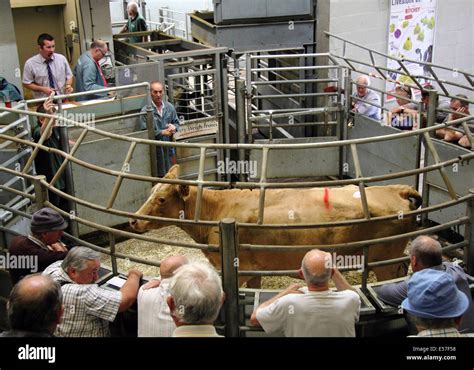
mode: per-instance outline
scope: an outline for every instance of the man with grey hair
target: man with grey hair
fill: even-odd
[[[170,282],[169,291],[170,294],[167,299],[167,303],[170,309],[171,315],[177,327],[173,333],[173,337],[221,337],[217,333],[213,325],[218,315],[224,300],[224,294],[222,288],[221,280],[214,268],[207,264],[197,262],[184,265],[177,270]]]
[[[138,337],[171,337],[176,327],[170,313],[166,300],[169,295],[169,288],[171,279],[175,271],[182,266],[188,263],[187,257],[180,255],[175,256],[170,256],[163,259],[160,264],[160,279],[154,279],[140,288],[137,301],[138,305]]]
[[[360,304],[360,297],[333,264],[329,253],[314,249],[306,254],[302,262],[302,266],[299,272],[300,277],[304,279],[307,285],[304,289],[300,284],[293,284],[269,300],[259,305],[252,314],[251,323],[256,326],[261,326],[267,334],[275,336],[296,337],[355,337],[355,323],[359,320]],[[329,290],[329,279],[334,282],[337,291]]]
[[[50,276],[61,285],[64,299],[65,312],[61,324],[57,327],[55,335],[62,337],[105,337],[110,336],[109,323],[114,320],[118,312],[124,312],[136,301],[139,285],[142,274],[138,269],[129,271],[127,281],[118,292],[99,287],[95,282],[98,278],[98,273],[100,266],[100,254],[87,247],[76,247],[71,249],[63,261],[58,261],[49,266],[42,274]]]
[[[89,50],[83,53],[78,60],[74,72],[76,80],[76,92],[82,92],[107,88],[107,82],[100,66],[99,61],[108,53],[108,47],[105,41],[99,39],[92,42]],[[98,94],[76,97],[77,101],[87,100],[106,97],[107,93],[96,93]]]
[[[6,332],[0,333],[0,337],[51,337],[61,319],[64,309],[62,302],[62,295],[60,285],[54,281],[51,277],[38,274],[26,275],[20,282],[13,287],[7,306],[8,314],[11,330]]]
[[[474,306],[472,303],[472,299],[466,274],[462,268],[449,262],[443,262],[442,257],[442,249],[440,243],[433,238],[427,235],[420,235],[411,242],[410,249],[410,263],[414,273],[426,269],[431,269],[445,272],[452,276],[458,289],[462,291],[467,296],[469,304],[469,308],[465,314],[460,327],[461,332],[470,332],[474,331]],[[400,282],[385,284],[374,288],[379,299],[388,304],[396,307],[400,306],[403,300],[407,298],[408,294],[408,285],[409,279]]]
[[[353,97],[358,99],[352,99],[352,111],[376,120],[381,120],[381,109],[377,106],[381,106],[381,100],[379,96],[375,91],[368,89],[371,83],[369,76],[365,75],[360,75],[356,80],[356,91],[353,95]]]
[[[145,19],[139,14],[138,4],[132,1],[128,3],[127,8],[128,20],[126,24],[120,31],[120,33],[129,32],[140,32],[147,31],[147,27]],[[128,39],[130,43],[135,43],[143,41],[144,42],[146,41],[146,37],[132,37]]]

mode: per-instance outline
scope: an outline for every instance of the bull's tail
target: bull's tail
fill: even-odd
[[[418,191],[415,190],[414,187],[410,186],[403,186],[403,187],[400,191],[400,196],[404,199],[405,199],[409,200],[411,204],[410,208],[413,210],[418,209],[422,204],[422,198]]]

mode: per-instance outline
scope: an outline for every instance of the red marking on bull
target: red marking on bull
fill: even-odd
[[[323,201],[327,210],[330,210],[331,207],[329,201],[329,189],[327,188],[325,188],[324,193]]]

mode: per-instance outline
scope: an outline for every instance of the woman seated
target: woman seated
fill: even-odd
[[[392,108],[387,114],[387,125],[397,128],[401,130],[411,130],[418,127],[417,118],[418,114],[417,105],[409,101],[412,99],[412,92],[410,88],[406,86],[397,86],[395,92],[396,96],[396,100],[398,105]]]
[[[467,96],[460,94],[455,96],[461,99],[451,99],[450,106],[450,110],[453,112],[449,114],[444,122],[445,123],[470,115],[468,107],[469,103],[463,99],[467,99]],[[462,132],[455,130],[451,128],[445,128],[436,130],[436,137],[443,140],[448,142],[457,143],[463,147],[470,148],[469,140],[466,134]]]

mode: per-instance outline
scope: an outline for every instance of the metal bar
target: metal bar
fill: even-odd
[[[361,287],[362,291],[367,292],[367,282],[369,274],[369,247],[367,244],[363,249],[363,267],[362,276]]]
[[[251,98],[253,99],[283,99],[292,98],[320,96],[335,96],[338,94],[336,93],[304,93],[300,94],[294,94],[274,95],[256,95]]]
[[[328,227],[349,226],[364,223],[371,221],[377,221],[392,220],[398,218],[398,214],[396,215],[392,215],[375,217],[370,220],[366,219],[359,219],[317,224],[300,224],[296,225],[278,224],[263,225],[244,223],[239,223],[239,227],[250,228],[280,228],[285,227],[290,229],[295,228],[309,228]],[[216,226],[218,225],[217,221],[201,221],[198,223],[176,219],[153,216],[140,216],[129,212],[114,210],[115,209],[108,210],[104,207],[98,206],[87,202],[77,198],[73,198],[78,203],[97,210],[129,218],[172,223],[175,222],[179,224],[195,224],[207,226]],[[473,195],[467,195],[456,200],[450,201],[418,210],[406,212],[404,216],[408,217],[428,213],[460,204],[467,201]],[[59,190],[52,188],[51,190],[56,193],[61,194]],[[67,197],[72,197],[68,195],[64,195]]]
[[[46,127],[38,141],[38,144],[41,145],[43,144],[46,139],[47,141],[47,135],[50,131],[53,128],[55,119],[51,118],[49,118],[49,119],[46,123]],[[30,168],[32,165],[40,149],[39,147],[35,147],[27,162],[24,167],[22,171],[22,173],[27,173]]]
[[[339,66],[299,66],[297,67],[282,67],[262,68],[253,68],[252,67],[251,72],[265,72],[284,71],[290,71],[311,70],[318,70],[331,69],[335,69]]]
[[[57,95],[53,96],[53,101],[61,101],[67,99],[69,99],[80,96],[85,96],[98,93],[126,90],[140,87],[149,88],[149,82],[142,82],[140,83],[127,85],[125,86],[119,86],[101,89],[88,91],[84,92],[80,92],[62,95]],[[39,98],[37,99],[26,100],[27,105],[35,105],[39,103],[42,103],[49,98]],[[25,113],[25,111],[22,112]]]
[[[293,112],[283,113],[276,114],[272,113],[272,117],[275,118],[284,118],[292,116],[294,117],[301,116],[314,115],[323,114],[327,112],[338,112],[339,110],[338,108],[326,107],[322,108],[311,108],[307,110],[298,110]],[[253,117],[249,120],[252,122],[256,121],[263,120],[270,118],[270,115],[263,115],[261,116]]]
[[[118,273],[117,263],[116,254],[116,243],[115,236],[114,234],[109,232],[108,234],[109,240],[110,252],[112,268],[113,275],[116,276]]]
[[[140,112],[141,113],[123,114],[119,116],[121,117],[113,117],[95,120],[94,123],[95,124],[113,121],[126,119],[129,118],[137,117],[146,115],[145,111],[144,113]]]
[[[258,218],[257,223],[259,224],[263,224],[264,215],[265,193],[266,189],[264,185],[260,187],[259,201]],[[262,154],[262,166],[260,182],[263,183],[266,181],[266,177],[268,162],[268,158],[269,150],[268,148],[264,148]]]
[[[66,156],[61,164],[59,168],[53,177],[50,183],[50,184],[54,186],[55,184],[66,169],[67,164],[68,165],[69,160]],[[88,130],[84,129],[79,136],[69,154],[72,156],[74,156],[88,132]]]
[[[436,169],[449,166],[455,163],[459,163],[474,158],[474,153],[469,153],[438,164],[428,166],[424,168],[399,172],[386,175],[382,175],[362,178],[358,180],[368,183],[404,177],[429,172]],[[360,182],[356,179],[349,179],[345,180],[339,180],[290,183],[265,183],[266,188],[303,188],[308,187],[344,185],[358,184]],[[142,181],[156,182],[172,184],[187,185],[195,186],[195,182],[188,180],[179,180],[153,177],[131,174],[124,175],[124,178]],[[236,183],[216,181],[203,181],[202,184],[207,186],[230,187],[246,189],[259,187],[261,184],[260,182]],[[115,176],[121,175],[119,171],[110,170],[84,162],[73,157],[67,156],[70,160],[86,168],[94,170],[98,172]],[[8,169],[0,167],[1,171],[8,172]],[[16,171],[10,170],[15,175],[17,175]],[[21,177],[26,177],[24,173]],[[258,150],[263,148],[254,148]],[[58,150],[57,152],[65,154]],[[270,149],[270,147],[266,146],[265,147]]]
[[[0,129],[0,134],[3,134],[19,125],[28,119],[27,118],[25,115],[25,117],[21,117],[21,118],[5,126],[2,126]]]
[[[330,53],[305,53],[303,54],[267,54],[253,55],[252,54],[251,59],[283,59],[290,58],[290,59],[298,57],[329,57]]]
[[[361,197],[361,202],[365,217],[365,218],[370,219],[370,214],[365,189],[365,185],[363,181],[359,181],[359,190]],[[351,144],[351,150],[355,168],[356,172],[356,178],[358,179],[362,178],[362,174],[358,155],[357,148],[355,144]]]
[[[236,100],[236,109],[237,123],[237,127],[238,143],[246,143],[246,130],[245,126],[246,124],[245,119],[246,115],[245,108],[245,82],[239,78],[235,78]],[[238,149],[238,158],[241,164],[245,159],[245,149]],[[239,179],[241,182],[245,181],[245,174],[241,173],[239,175]]]
[[[13,188],[11,188],[2,184],[0,184],[0,191],[6,191],[29,199],[33,201],[35,198],[33,195],[23,192]]]
[[[313,126],[317,126],[321,125],[325,126],[332,125],[338,125],[338,121],[332,121],[328,122],[315,122],[295,123],[283,123],[277,124],[279,123],[275,123],[271,126],[274,128],[283,127],[296,127]],[[259,124],[253,124],[252,127],[255,128],[268,128],[269,126],[270,125]],[[269,124],[270,124],[271,121],[269,119]]]
[[[406,262],[410,260],[410,256],[405,256],[407,257],[402,257],[386,260],[381,261],[371,262],[368,264],[369,268],[378,267],[399,263]],[[453,249],[465,247],[468,244],[467,241],[463,241],[458,243],[444,247],[441,248],[442,253],[444,253],[448,251]]]
[[[201,148],[200,153],[199,167],[198,180],[197,179],[198,185],[195,209],[194,221],[198,221],[200,220],[202,204],[203,187],[204,175],[205,164],[206,154],[206,148]]]
[[[288,84],[292,84],[313,83],[325,83],[338,82],[338,80],[336,79],[326,78],[324,79],[308,79],[286,80],[277,80],[259,81],[255,81],[251,84],[254,86],[261,85],[269,85]]]
[[[474,214],[474,189],[470,189],[469,192],[471,196],[467,203],[466,212],[466,216],[469,221],[465,226],[464,235],[464,239],[467,243],[464,249],[464,257],[463,255],[464,262],[467,268],[467,273],[472,276],[474,273],[474,220],[473,222]]]
[[[453,186],[447,174],[444,169],[445,168],[439,168],[439,171],[442,178],[447,188],[452,199],[457,199],[457,195]],[[441,161],[439,157],[438,153],[435,147],[434,146],[431,138],[427,132],[425,132],[424,135],[425,141],[434,159],[436,164],[439,164]]]
[[[158,243],[190,248],[205,250],[214,252],[218,252],[220,248],[216,245],[197,243],[191,243],[179,242],[172,240],[168,240],[151,237],[115,229],[110,227],[95,223],[79,217],[75,215],[75,219],[77,222],[96,229],[107,233],[111,232],[115,235],[125,237],[128,239],[136,239]],[[60,209],[49,202],[46,202],[46,206],[55,209],[59,213],[65,217],[70,219],[71,215]]]
[[[110,197],[107,206],[107,208],[111,208],[113,205],[120,189],[121,185],[123,181],[123,176],[118,176],[115,183]],[[130,160],[132,159],[133,153],[136,147],[136,142],[132,142],[127,153],[126,157],[122,166],[122,172],[129,172]]]
[[[239,308],[238,269],[238,250],[238,236],[235,219],[224,219],[219,223],[220,235],[221,267],[222,274],[223,288],[226,298],[224,303],[225,317],[225,337],[239,337],[239,322],[240,317],[239,313],[240,307]]]
[[[430,132],[439,129],[457,125],[465,121],[471,121],[471,116],[461,118],[451,121],[447,124],[444,123],[428,128],[381,136],[368,138],[347,140],[332,142],[317,143],[297,144],[216,144],[212,143],[206,144],[200,144],[169,142],[158,142],[154,140],[146,139],[142,139],[110,133],[81,123],[77,123],[77,127],[87,127],[90,131],[106,137],[112,138],[123,141],[135,141],[139,143],[166,147],[209,148],[215,148],[219,149],[226,148],[235,149],[239,148],[258,149],[265,147],[272,149],[298,149],[319,148],[335,146],[341,146],[348,145],[353,143],[357,144],[361,144],[392,140],[419,135],[425,132]],[[30,146],[38,146],[39,144],[26,141],[0,134],[0,138],[26,144]],[[50,117],[50,115],[31,112],[27,114],[43,117]],[[18,111],[14,109],[6,109],[17,114]],[[62,120],[73,122],[67,119]],[[55,149],[50,150],[55,152]],[[290,109],[285,111],[291,111]],[[301,111],[301,109],[296,110]]]
[[[38,210],[44,207],[48,201],[48,194],[47,190],[48,189],[43,186],[41,180],[45,181],[46,177],[43,175],[39,175],[34,178],[33,183],[35,191],[35,199],[37,210]]]
[[[419,235],[434,233],[458,225],[467,224],[469,221],[468,217],[462,217],[457,220],[448,222],[443,224],[415,231],[397,235],[373,239],[368,240],[351,242],[334,244],[316,245],[263,245],[241,244],[239,246],[240,250],[251,251],[264,251],[281,252],[296,251],[300,252],[307,251],[317,248],[326,251],[336,248],[345,249],[362,247],[366,245],[391,243],[391,242],[402,239],[415,237]]]

